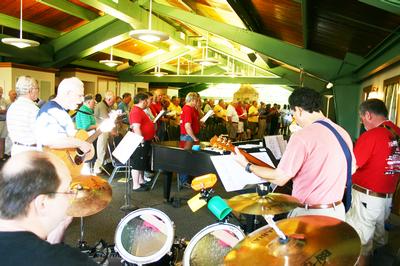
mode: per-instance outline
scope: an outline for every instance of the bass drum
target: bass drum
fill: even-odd
[[[206,227],[203,229],[192,238],[185,250],[183,260],[183,266],[207,266],[211,265],[215,266],[219,265],[223,265],[225,255],[239,242],[245,237],[244,232],[237,226],[227,223],[217,223]]]
[[[115,248],[122,258],[129,263],[140,264],[147,264],[158,261],[168,253],[169,253],[173,244],[174,236],[174,225],[173,223],[166,214],[159,210],[151,208],[143,208],[130,213],[121,220],[117,227],[115,237]]]

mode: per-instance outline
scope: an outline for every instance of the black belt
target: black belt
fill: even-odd
[[[17,142],[13,142],[13,144],[14,144],[27,147],[37,147],[37,144],[25,144]]]

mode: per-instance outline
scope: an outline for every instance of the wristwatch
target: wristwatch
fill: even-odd
[[[248,163],[245,168],[245,171],[249,173],[253,173],[252,172],[250,168],[250,166],[253,164],[249,163]]]

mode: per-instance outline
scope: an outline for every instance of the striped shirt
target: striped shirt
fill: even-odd
[[[36,139],[34,133],[33,135],[35,125],[36,117],[39,109],[33,101],[27,98],[20,96],[15,102],[11,104],[7,112],[7,125],[9,136],[13,143],[18,143],[27,145],[31,145],[36,144]]]
[[[76,125],[77,129],[89,130],[88,129],[89,127],[93,125],[96,125],[96,121],[93,114],[94,114],[94,111],[87,106],[86,105],[82,105],[77,113],[76,118]]]

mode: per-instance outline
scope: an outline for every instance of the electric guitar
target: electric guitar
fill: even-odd
[[[71,172],[72,177],[81,175],[81,171],[83,166],[83,162],[90,158],[85,158],[89,155],[83,152],[78,148],[52,149],[54,148],[45,147],[44,150],[52,153],[62,159],[67,166]],[[109,114],[109,118],[105,119],[99,126],[98,128],[93,134],[89,136],[88,132],[84,130],[78,130],[74,137],[77,139],[88,142],[89,143],[93,143],[102,133],[109,132],[115,127],[115,120],[121,116],[121,110],[112,110]]]

